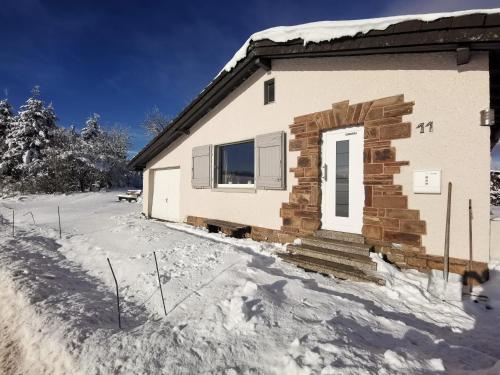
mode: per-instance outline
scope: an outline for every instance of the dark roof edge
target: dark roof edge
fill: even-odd
[[[484,15],[472,14],[474,15],[446,18],[431,22],[413,21],[393,25],[382,31],[373,31],[359,36],[343,38],[326,42],[304,44],[301,39],[280,43],[264,40],[251,42],[245,58],[239,61],[235,68],[228,72],[224,71],[219,75],[174,119],[170,125],[144,147],[128,164],[130,169],[143,170],[148,162],[185,132],[219,103],[231,92],[262,66],[261,60],[291,58],[341,56],[405,53],[454,51],[459,47],[465,46],[473,50],[487,50],[500,49],[500,14]],[[460,27],[451,27],[459,23]]]

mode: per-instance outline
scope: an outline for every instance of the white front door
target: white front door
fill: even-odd
[[[154,170],[153,187],[153,195],[151,213],[151,217],[171,221],[179,221],[180,185],[180,168],[175,168],[173,169],[160,169]]]
[[[364,201],[363,170],[363,154],[364,132],[363,126],[358,126],[324,132],[321,152],[322,164],[322,229],[332,230],[353,233],[361,233]]]

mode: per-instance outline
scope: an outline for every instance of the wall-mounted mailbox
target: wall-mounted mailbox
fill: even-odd
[[[414,171],[413,182],[413,189],[414,193],[433,194],[441,194],[441,170],[420,170],[418,171]]]

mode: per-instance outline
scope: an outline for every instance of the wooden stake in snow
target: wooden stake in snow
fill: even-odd
[[[110,268],[115,282],[116,290],[117,305],[118,311],[118,324],[120,330],[121,328],[121,318],[120,305],[119,296],[118,285],[116,277],[111,264],[109,258],[107,258],[108,263]]]
[[[472,251],[473,242],[472,239],[472,221],[473,217],[472,210],[472,202],[470,198],[469,201],[469,254],[468,273],[468,277],[469,293],[472,293],[472,277],[471,279],[472,273],[472,256],[473,258]]]
[[[62,237],[61,223],[60,212],[60,208],[58,205],[58,218],[59,226],[59,230],[60,240]]]
[[[165,305],[164,298],[162,290],[162,286],[160,277],[159,272],[157,260],[155,252],[153,252],[155,261],[157,274],[159,283],[159,287],[160,289],[163,306],[165,315],[166,317],[167,313]]]
[[[451,205],[452,183],[450,181],[448,184],[448,195],[447,204],[446,223],[445,238],[444,261],[444,279],[448,282],[449,264],[449,253],[450,231],[450,227]]]

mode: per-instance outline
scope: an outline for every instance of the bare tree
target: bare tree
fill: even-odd
[[[147,135],[154,137],[163,131],[171,123],[171,119],[160,111],[159,108],[155,106],[150,112],[146,113],[145,119],[142,125]]]

